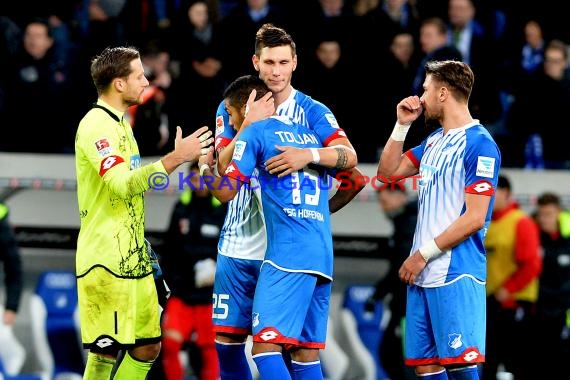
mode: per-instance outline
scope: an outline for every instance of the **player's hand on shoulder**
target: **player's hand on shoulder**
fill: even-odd
[[[180,126],[177,125],[175,143],[175,153],[184,160],[184,162],[196,161],[201,155],[206,155],[212,150],[211,146],[214,140],[212,136],[212,132],[205,126],[200,128],[190,135],[182,138],[182,130]]]
[[[312,161],[312,155],[309,149],[301,149],[290,146],[275,146],[281,153],[268,159],[265,163],[267,171],[271,174],[277,174],[279,178],[303,168]]]
[[[397,104],[397,118],[399,123],[405,125],[411,124],[414,121],[422,114],[423,110],[422,102],[418,96],[414,95],[405,98]]]

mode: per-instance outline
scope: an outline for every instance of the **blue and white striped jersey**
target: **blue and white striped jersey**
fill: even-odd
[[[266,247],[266,236],[261,203],[259,198],[260,194],[255,195],[252,190],[242,187],[234,199],[229,202],[227,215],[221,233],[218,248],[220,253],[224,255],[238,258],[260,260],[264,258]],[[332,112],[325,105],[294,89],[288,99],[278,107],[277,114],[285,116],[294,122],[308,127],[313,130],[324,146],[337,138],[347,137],[345,133],[339,126]],[[216,151],[228,145],[236,134],[233,126],[229,125],[229,116],[222,101],[218,108],[216,117],[215,146]]]
[[[328,173],[324,168],[316,166],[302,169],[280,178],[266,171],[264,164],[268,159],[279,153],[277,145],[301,148],[318,148],[322,146],[316,134],[305,126],[291,122],[286,116],[276,116],[253,123],[242,132],[236,144],[232,159],[224,175],[248,183],[251,176],[257,176],[259,184],[251,185],[261,187],[261,198],[264,211],[267,235],[267,249],[263,263],[268,263],[284,271],[311,273],[332,279],[333,261],[332,237],[328,204]]]
[[[444,135],[441,128],[433,132],[418,146],[405,153],[419,169],[421,178],[418,182],[418,221],[410,254],[448,228],[466,210],[465,193],[478,194],[492,197],[486,217],[485,227],[451,249],[429,262],[416,279],[415,284],[424,287],[435,287],[444,285],[464,276],[469,276],[480,282],[486,282],[486,255],[483,242],[491,217],[494,198],[501,162],[501,157],[499,149],[492,137],[477,119],[465,126],[450,130]]]

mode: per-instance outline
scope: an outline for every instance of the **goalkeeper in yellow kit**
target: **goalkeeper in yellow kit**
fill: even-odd
[[[137,380],[145,378],[160,350],[160,309],[150,260],[144,238],[144,193],[157,177],[164,179],[182,163],[195,161],[208,151],[213,140],[207,126],[182,139],[182,130],[178,127],[173,151],[155,162],[142,166],[138,148],[129,123],[123,117],[127,108],[140,103],[143,90],[149,85],[138,51],[131,47],[115,47],[106,49],[91,62],[91,75],[98,94],[97,101],[80,122],[76,134],[75,151],[78,203],[81,222],[77,246],[76,265],[82,342],[89,352],[83,379],[109,379],[120,351],[124,351],[124,357],[116,370],[115,379]]]

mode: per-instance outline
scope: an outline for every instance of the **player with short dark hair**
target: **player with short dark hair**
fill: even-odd
[[[308,127],[315,132],[323,146],[328,148],[302,149],[291,146],[282,146],[275,156],[268,159],[267,166],[271,174],[287,175],[293,171],[301,169],[312,162],[318,162],[321,166],[332,167],[358,175],[356,154],[344,131],[340,128],[331,110],[323,104],[293,88],[291,84],[292,75],[297,65],[296,44],[286,31],[271,24],[265,24],[257,31],[252,62],[260,77],[271,92],[255,101],[249,102],[247,116],[244,103],[242,113],[233,116],[242,119],[232,124],[223,101],[219,106],[216,118],[216,133],[215,144],[218,173],[224,173],[232,157],[237,140],[250,122],[276,113]],[[253,189],[242,188],[238,194],[228,205],[228,214],[220,237],[218,263],[214,288],[214,321],[217,347],[220,361],[222,379],[250,379],[251,375],[244,351],[245,339],[251,332],[251,311],[255,286],[266,248],[265,226],[262,211]],[[364,186],[353,184],[348,191],[337,191],[329,201],[330,212],[338,211],[352,199]],[[224,276],[230,277],[240,286],[233,286],[232,292],[241,292],[230,297],[228,290],[221,288],[219,279]],[[238,131],[235,125],[241,125]]]
[[[256,287],[252,310],[253,358],[262,377],[269,379],[291,379],[288,368],[282,357],[282,350],[287,349],[291,353],[293,378],[298,379],[315,379],[323,376],[319,358],[319,350],[325,347],[326,330],[332,283],[333,256],[327,184],[328,174],[326,169],[317,165],[307,167],[278,178],[267,170],[264,163],[278,152],[277,146],[289,146],[308,149],[315,149],[322,146],[316,132],[283,116],[274,116],[253,123],[244,130],[235,144],[233,157],[225,172],[223,179],[228,181],[230,186],[221,185],[222,178],[216,178],[210,189],[219,200],[227,201],[238,195],[239,188],[250,182],[251,175],[257,178],[255,186],[261,188],[261,201],[267,233],[267,248]],[[245,112],[244,94],[250,93],[256,81],[259,92],[263,81],[255,76],[246,76],[236,79],[224,93],[226,107],[232,120]],[[200,160],[201,171],[208,176],[212,175],[206,157]],[[222,281],[221,285],[229,289],[233,284]]]

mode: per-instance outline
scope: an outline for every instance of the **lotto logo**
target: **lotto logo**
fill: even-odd
[[[479,354],[477,351],[468,351],[463,357],[463,359],[467,362],[471,362],[478,358]]]
[[[108,156],[101,161],[100,167],[100,171],[99,173],[101,177],[110,169],[116,165],[125,161],[119,156]]]
[[[485,180],[480,180],[470,185],[465,189],[468,193],[485,195],[489,195],[489,196],[494,194],[494,189],[491,183]]]
[[[258,336],[265,341],[269,341],[274,339],[279,336],[278,335],[275,331],[269,330],[270,331],[263,332],[263,333]]]
[[[483,192],[488,191],[492,186],[488,183],[480,183],[474,187],[474,190],[480,193]]]
[[[102,338],[97,341],[96,344],[98,347],[103,348],[111,346],[113,344],[113,340],[112,340],[109,338]]]

